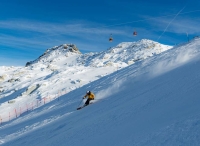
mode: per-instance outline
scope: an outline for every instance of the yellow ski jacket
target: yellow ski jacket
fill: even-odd
[[[94,93],[91,92],[90,94],[86,94],[84,97],[84,98],[88,97],[88,99],[90,99],[94,100],[95,96]]]

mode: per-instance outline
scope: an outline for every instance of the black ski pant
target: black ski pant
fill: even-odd
[[[94,99],[92,99],[88,98],[85,103],[85,106],[89,105],[90,101]]]

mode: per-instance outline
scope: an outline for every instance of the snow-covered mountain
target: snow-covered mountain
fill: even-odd
[[[28,64],[27,67],[1,67],[0,72],[0,91],[1,89],[0,108],[1,123],[0,132],[0,144],[17,146],[22,144],[43,146],[44,145],[71,145],[75,146],[84,145],[90,146],[95,145],[116,145],[114,146],[129,145],[199,145],[199,124],[200,119],[199,112],[199,90],[200,39],[197,38],[187,44],[173,48],[148,40],[142,40],[138,42],[126,43],[122,43],[115,47],[103,52],[82,54],[76,48],[74,53],[69,45],[62,45],[53,49],[49,49],[42,56]],[[77,106],[84,103],[81,99],[87,90],[93,91],[96,95],[94,103],[80,111],[76,111]]]
[[[142,40],[137,42],[127,42],[121,43],[115,47],[111,48],[106,51],[101,52],[93,53],[82,54],[75,45],[71,44],[66,44],[54,47],[50,49],[47,49],[44,54],[42,54],[38,59],[29,62],[25,65],[28,66],[36,64],[36,66],[41,65],[46,65],[45,67],[49,68],[53,67],[53,70],[58,68],[62,66],[62,65],[69,66],[87,66],[94,67],[115,66],[119,65],[122,67],[129,65],[137,61],[142,60],[143,60],[156,54],[158,54],[171,48],[173,47],[171,46],[163,45],[153,41],[145,39]]]
[[[57,94],[62,91],[69,92],[97,79],[114,72],[129,65],[165,51],[173,47],[164,45],[163,45],[153,41],[144,39],[137,42],[122,43],[117,46],[105,51],[98,53],[92,53],[82,54],[75,45],[71,44],[66,44],[58,46],[48,49],[37,59],[33,61],[26,63],[26,67],[1,67],[0,70],[0,102],[2,107],[7,106],[8,102],[18,104],[23,101],[22,99],[27,99],[27,102],[36,102],[35,100],[39,98],[40,99],[47,96]],[[3,112],[3,108],[1,108],[0,113]],[[30,98],[26,98],[26,96],[31,96]]]

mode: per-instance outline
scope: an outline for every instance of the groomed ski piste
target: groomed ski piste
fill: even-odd
[[[90,81],[81,86],[67,92],[47,103],[38,107],[23,113],[19,116],[3,123],[0,128],[0,144],[7,146],[13,145],[14,146],[24,145],[33,146],[52,146],[56,145],[83,146],[112,146],[155,145],[199,145],[200,141],[200,97],[200,39],[196,38],[188,43],[172,48],[156,54],[151,52],[152,56],[147,57],[128,65],[122,63],[121,69],[105,73],[106,68],[94,67],[100,70],[92,70]],[[87,90],[94,92],[96,96],[94,103],[80,110],[76,110]],[[28,102],[23,97],[16,98],[14,103],[7,104],[6,102],[1,102],[1,108],[4,108],[4,113],[10,109],[16,106],[17,102],[24,99],[23,103]],[[26,98],[35,100],[35,96],[40,95],[42,100],[42,93],[48,90],[40,87]],[[1,101],[7,101],[6,98],[10,100],[14,95],[9,92],[11,87],[7,85],[7,92],[8,96],[1,97]],[[53,89],[49,89],[49,94],[54,94],[57,88],[68,86],[68,84],[62,85],[65,83],[59,82],[61,85]],[[44,78],[41,77],[31,81],[40,85]],[[98,76],[103,75],[97,80],[95,71],[101,72]],[[53,75],[45,78],[54,81]],[[51,83],[46,80],[47,85]],[[18,88],[23,91],[22,87]],[[90,76],[90,72],[86,73]],[[81,104],[85,104],[83,100]],[[88,79],[86,75],[85,79]],[[6,107],[3,107],[5,103]]]

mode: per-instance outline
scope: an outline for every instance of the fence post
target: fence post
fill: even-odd
[[[59,91],[57,95],[58,95],[58,102],[59,100]]]
[[[17,112],[15,108],[16,119],[17,117]]]
[[[26,103],[27,111],[28,113],[28,105]]]

